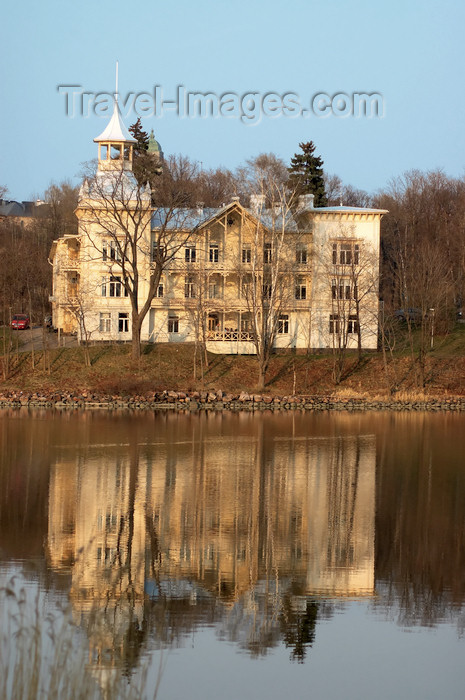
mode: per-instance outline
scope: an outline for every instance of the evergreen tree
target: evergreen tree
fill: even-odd
[[[134,154],[138,155],[142,153],[147,152],[149,144],[149,137],[147,133],[142,128],[142,123],[139,117],[136,122],[129,127],[129,131],[138,143],[134,145]]]
[[[149,147],[149,137],[146,131],[142,130],[142,124],[139,117],[136,122],[129,127],[129,131],[137,142],[134,146],[133,151],[133,171],[137,181],[140,186],[144,186],[148,181],[153,191],[156,179],[160,173],[160,165],[148,151]]]
[[[289,187],[297,196],[305,194],[314,194],[314,207],[327,206],[323,168],[323,161],[321,157],[314,155],[315,149],[315,144],[311,141],[306,143],[302,142],[298,144],[303,153],[296,153],[291,159],[291,165],[288,169],[289,175]]]

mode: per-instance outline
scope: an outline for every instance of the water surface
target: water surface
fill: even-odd
[[[10,410],[0,412],[0,575],[4,583],[14,574],[43,596],[43,613],[68,603],[89,667],[101,680],[110,669],[131,676],[148,663],[147,691],[153,691],[162,666],[159,698],[315,698],[462,698],[465,684],[464,656],[465,530],[465,416],[451,414],[365,413],[147,413],[59,412]]]

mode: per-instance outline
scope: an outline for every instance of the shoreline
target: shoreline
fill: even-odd
[[[458,412],[465,411],[465,396],[398,399],[393,398],[379,399],[362,398],[354,396],[340,397],[336,395],[321,396],[299,395],[268,396],[264,394],[252,394],[244,392],[233,394],[220,391],[192,391],[186,392],[165,390],[161,392],[151,392],[142,396],[108,396],[87,392],[76,394],[69,392],[54,392],[47,396],[36,393],[29,393],[21,391],[0,395],[0,408],[17,408],[70,410],[71,409],[116,410],[120,409],[143,410],[180,410],[251,411],[278,410],[323,411],[327,410],[346,411],[453,411]]]

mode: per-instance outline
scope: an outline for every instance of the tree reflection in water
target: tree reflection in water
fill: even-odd
[[[88,635],[90,660],[96,669],[125,668],[128,675],[148,648],[181,645],[201,626],[214,626],[219,639],[227,639],[255,657],[281,644],[289,648],[292,660],[303,662],[318,635],[318,624],[348,597],[372,597],[377,590],[376,607],[399,609],[400,624],[429,624],[454,614],[462,604],[465,587],[465,474],[462,466],[464,417],[454,416],[388,415],[312,415],[292,414],[108,415],[47,415],[47,420],[2,416],[0,516],[4,551],[18,552],[45,537],[47,544],[48,586],[58,574],[70,576],[70,597],[75,619]]]

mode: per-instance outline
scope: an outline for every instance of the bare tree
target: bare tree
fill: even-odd
[[[340,205],[356,207],[370,207],[372,204],[372,197],[364,190],[343,183],[342,179],[337,175],[332,175],[324,173],[325,186],[328,202],[328,206],[336,206]]]
[[[204,269],[199,269],[194,276],[186,274],[185,281],[185,292],[186,310],[188,315],[191,319],[194,332],[193,380],[197,380],[197,362],[200,361],[200,369],[202,385],[204,380],[204,371],[208,366],[208,356],[206,343],[207,339],[208,297],[209,280],[208,275]]]
[[[100,171],[89,181],[85,181],[82,187],[77,212],[80,225],[81,243],[81,259],[91,268],[97,261],[104,262],[110,276],[118,286],[116,295],[128,297],[131,309],[132,359],[139,360],[141,353],[141,327],[157,292],[163,271],[191,235],[191,226],[188,213],[179,206],[182,195],[172,191],[165,206],[153,209],[151,202],[151,192],[148,186],[140,187],[130,172],[123,170]]]
[[[246,269],[239,264],[238,268],[242,295],[246,303],[252,341],[255,347],[258,364],[258,389],[264,389],[266,374],[278,333],[288,333],[289,317],[287,312],[294,305],[295,291],[296,244],[299,234],[293,216],[292,208],[294,203],[285,186],[272,171],[266,170],[260,183],[260,194],[257,199],[256,222],[252,232],[246,254],[250,256],[250,264]],[[269,201],[270,207],[265,210],[264,203]]]
[[[441,251],[441,257],[446,259],[453,278],[454,286],[453,298],[449,299],[449,315],[453,307],[460,308],[465,294],[465,230],[463,225],[465,210],[465,181],[457,179],[449,178],[440,171],[423,173],[419,171],[410,171],[390,182],[387,188],[378,195],[377,205],[389,210],[389,214],[382,221],[382,257],[383,263],[382,286],[382,297],[392,303],[393,307],[401,308],[414,305],[408,302],[405,284],[409,268],[415,265],[419,252],[426,241],[439,244]]]
[[[465,188],[463,182],[448,178],[440,171],[425,173],[411,171],[390,182],[388,189],[379,196],[379,203],[391,211],[383,223],[382,234],[383,262],[383,289],[382,294],[387,306],[393,308],[406,330],[417,381],[420,386],[424,386],[426,379],[426,356],[431,347],[434,332],[445,333],[454,321],[456,310],[462,306],[464,286],[465,233],[463,223],[465,208]]]
[[[83,350],[84,360],[85,367],[91,367],[90,346],[91,339],[93,333],[98,330],[96,326],[91,327],[89,318],[93,303],[93,293],[87,292],[81,284],[73,296],[67,299],[66,307],[71,316],[73,316],[78,326],[78,340]]]
[[[353,227],[341,225],[328,240],[319,253],[320,260],[316,261],[321,275],[316,293],[320,298],[320,303],[329,309],[329,337],[334,359],[333,372],[335,384],[340,384],[346,365],[348,350],[357,350],[358,362],[362,357],[362,350],[368,338],[375,341],[369,344],[376,346],[378,319],[378,295],[379,279],[377,255],[368,241],[361,240],[356,237]]]
[[[187,157],[182,155],[170,155],[165,161],[162,173],[153,179],[152,192],[154,203],[159,206],[167,206],[175,199],[178,206],[195,207],[200,203],[206,207],[218,207],[230,200],[237,190],[236,179],[230,171],[224,168],[204,169],[201,163],[192,161]]]
[[[277,204],[277,189],[284,191],[289,175],[287,167],[284,161],[272,153],[262,153],[255,157],[245,161],[245,165],[238,167],[234,175],[236,193],[243,202],[258,194],[265,197],[263,206],[267,208]]]

